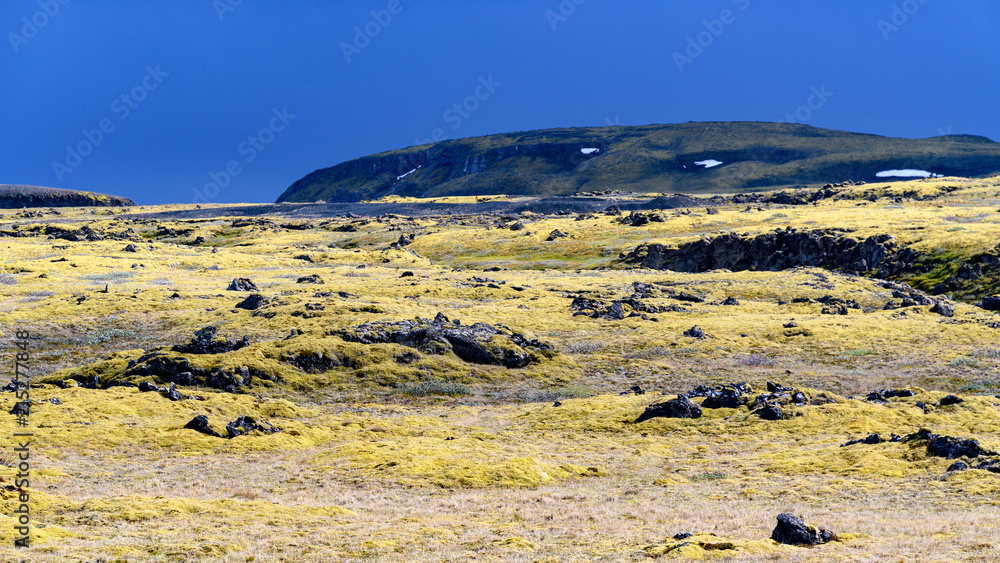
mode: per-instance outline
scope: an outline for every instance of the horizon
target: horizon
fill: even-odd
[[[0,94],[5,130],[32,134],[3,137],[0,182],[96,192],[127,197],[142,205],[169,203],[269,203],[306,174],[365,156],[445,140],[561,128],[725,122],[789,122],[855,133],[915,139],[961,134],[1000,139],[1000,119],[989,105],[1000,79],[981,70],[1000,57],[1000,39],[988,27],[1000,14],[1000,7],[982,0],[946,4],[919,0],[812,2],[780,7],[749,0],[719,0],[697,5],[667,6],[648,1],[622,6],[579,0],[456,4],[442,1],[383,0],[334,6],[310,0],[295,6],[218,0],[191,5],[90,6],[63,0],[14,0],[0,16],[6,44],[0,66],[12,87]],[[204,193],[212,183],[221,187],[213,198]]]

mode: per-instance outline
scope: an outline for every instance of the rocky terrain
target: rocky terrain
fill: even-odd
[[[292,184],[276,201],[280,202],[356,202],[390,196],[414,197],[477,196],[512,194],[531,196],[573,195],[608,191],[680,193],[690,194],[737,193],[801,187],[818,188],[832,180],[841,183],[884,181],[882,174],[901,171],[936,176],[980,177],[1000,173],[1000,144],[984,137],[952,135],[923,139],[901,139],[815,128],[798,124],[751,122],[684,123],[686,124],[540,130],[445,141],[367,156],[315,171]]]
[[[569,198],[509,197],[388,198],[378,203],[0,210],[0,338],[12,359],[20,331],[30,332],[29,387],[11,380],[0,393],[3,430],[11,437],[23,419],[32,432],[30,485],[16,486],[19,459],[0,453],[0,560],[24,556],[11,548],[21,494],[31,494],[33,561],[591,561],[700,560],[753,561],[989,561],[997,547],[1000,476],[1000,177],[835,184],[802,190],[704,197],[612,193]]]
[[[97,193],[35,186],[0,184],[0,208],[12,209],[44,207],[74,207],[87,206],[118,207],[135,206],[133,201],[122,197]]]

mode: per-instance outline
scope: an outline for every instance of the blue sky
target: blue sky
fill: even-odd
[[[205,0],[162,2],[134,0],[4,0],[0,9],[0,128],[0,181],[105,192],[129,197],[141,204],[212,202],[271,202],[293,182],[313,170],[372,153],[413,145],[430,138],[455,138],[556,127],[733,120],[778,121],[791,119],[820,127],[911,138],[951,133],[980,134],[1000,141],[1000,64],[1000,3],[987,0],[630,0],[370,0],[341,1]]]

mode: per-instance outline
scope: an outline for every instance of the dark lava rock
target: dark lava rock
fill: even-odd
[[[884,442],[881,436],[877,433],[873,433],[863,439],[859,439],[851,440],[841,445],[841,447],[844,447],[852,445],[859,444],[875,445]]]
[[[706,397],[701,404],[701,408],[738,408],[743,405],[746,401],[743,397],[742,393],[738,390],[730,387],[714,392]]]
[[[54,397],[49,399],[50,403],[56,405],[61,405],[62,403],[62,401],[58,398]]]
[[[248,416],[242,416],[234,421],[227,424],[228,438],[232,439],[238,436],[250,433],[256,431],[267,433],[281,432],[281,428],[276,428],[266,421],[260,421]]]
[[[22,415],[26,416],[30,415],[30,401],[20,401],[15,404],[9,412],[14,415]]]
[[[509,228],[512,231],[519,231],[524,229],[525,228],[522,222],[518,221],[510,225]]]
[[[874,390],[876,391],[870,392],[865,399],[872,402],[886,402],[888,398],[903,397],[910,397],[916,395],[913,391],[904,389],[898,390],[891,389],[887,390],[879,389]]]
[[[631,226],[636,227],[644,226],[650,222],[650,218],[646,214],[633,212],[625,219]]]
[[[806,525],[803,520],[790,513],[782,513],[777,516],[777,524],[770,537],[776,542],[788,545],[816,545],[833,540],[836,536],[831,532]]]
[[[964,400],[954,395],[948,395],[939,400],[939,405],[942,406],[952,405],[962,403],[964,402]]]
[[[952,472],[965,471],[969,469],[969,465],[963,461],[957,461],[949,466],[947,470],[948,472]]]
[[[620,302],[614,302],[608,309],[603,318],[610,320],[621,320],[625,318],[625,314],[623,306]]]
[[[632,251],[621,255],[619,260],[647,268],[689,273],[700,273],[715,269],[773,271],[785,270],[797,267],[819,267],[863,272],[875,270],[883,278],[910,270],[918,255],[910,249],[899,247],[892,235],[880,234],[861,240],[851,238],[846,231],[832,229],[807,231],[780,229],[774,232],[753,236],[742,236],[736,233],[727,233],[713,238],[684,244],[677,248],[657,243],[642,244]]]
[[[9,383],[2,388],[0,388],[0,391],[7,392],[15,392],[21,389],[27,388],[27,384],[25,382],[12,379]]]
[[[414,277],[415,276],[414,272],[410,271],[405,271],[401,273],[400,278],[410,277]]]
[[[703,330],[696,325],[686,331],[682,334],[686,337],[701,339],[704,338],[705,334]]]
[[[976,468],[1000,474],[1000,460],[990,460],[979,463]]]
[[[792,394],[791,400],[796,404],[801,405],[805,404],[809,401],[803,392],[799,391]]]
[[[927,450],[928,454],[949,459],[955,459],[961,457],[966,457],[975,458],[981,455],[994,455],[992,452],[982,449],[977,440],[971,439],[963,439],[945,436],[934,436],[927,442]]]
[[[683,532],[683,533],[674,534],[673,539],[678,540],[682,540],[687,538],[692,537],[692,533]]]
[[[133,244],[128,244],[127,246],[123,248],[122,252],[129,252],[134,253],[138,252],[138,248]]]
[[[267,304],[269,300],[257,293],[253,293],[239,303],[235,305],[236,308],[248,310],[255,310],[260,308]]]
[[[982,298],[981,307],[984,309],[992,311],[1000,311],[1000,295],[996,295]]]
[[[686,302],[697,303],[702,303],[706,300],[704,298],[685,292],[680,292],[678,295],[669,296],[674,299]]]
[[[97,375],[94,375],[80,383],[81,387],[88,389],[100,389],[100,384],[99,379]]]
[[[208,417],[205,415],[197,415],[183,427],[187,429],[192,429],[204,434],[215,437],[222,437],[217,433],[211,429],[208,423]]]
[[[548,242],[554,241],[560,238],[566,238],[571,236],[569,234],[559,230],[560,229],[556,229],[551,232],[545,240]]]
[[[783,325],[783,328],[795,328],[798,326],[795,322],[794,320],[793,320]]]
[[[207,326],[195,332],[194,337],[190,342],[186,344],[173,346],[172,350],[178,352],[192,354],[216,354],[225,353],[241,349],[249,345],[248,337],[245,335],[241,341],[234,342],[227,339],[216,339],[217,327],[213,326]]]
[[[660,403],[657,403],[647,406],[645,410],[633,423],[639,423],[650,419],[659,417],[674,418],[699,418],[702,414],[702,408],[681,394],[677,398]]]
[[[938,301],[929,311],[947,317],[953,317],[954,313],[954,306],[950,304],[943,301]]]
[[[732,297],[727,297],[722,303],[722,305],[727,306],[736,306],[740,305],[740,303],[736,298]]]
[[[768,393],[787,393],[793,391],[793,388],[784,386],[768,381],[766,386]]]
[[[241,387],[249,385],[251,378],[248,368],[244,366],[239,369],[239,373],[234,373],[218,368],[212,370],[205,379],[205,383],[207,386],[223,390],[227,392],[233,393]]]
[[[301,284],[325,284],[324,280],[317,274],[311,274],[311,275],[300,277],[297,279],[296,283]]]
[[[821,314],[834,315],[848,315],[848,308],[844,305],[834,305],[829,307],[825,307],[821,310]]]
[[[406,246],[414,242],[415,238],[415,235],[411,233],[407,233],[405,234],[401,234],[399,238],[396,243],[399,247]]]
[[[183,399],[183,397],[177,390],[175,383],[171,382],[168,389],[165,393],[164,396],[172,401],[178,401]]]
[[[249,278],[235,278],[227,288],[230,291],[259,291],[259,289]]]
[[[139,392],[158,392],[159,388],[154,384],[147,381],[139,382],[138,388]]]
[[[466,362],[488,365],[500,365],[510,368],[519,368],[539,359],[535,352],[547,355],[553,351],[553,347],[536,339],[529,339],[502,326],[477,323],[470,326],[459,325],[457,321],[449,323],[439,319],[431,320],[418,318],[406,321],[366,323],[331,333],[341,336],[345,341],[369,344],[394,343],[413,348],[429,354],[444,354],[451,351]]]
[[[783,411],[778,405],[766,405],[760,409],[757,413],[761,419],[774,421],[783,419]]]

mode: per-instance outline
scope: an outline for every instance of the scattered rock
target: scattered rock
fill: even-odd
[[[207,326],[195,332],[194,337],[189,343],[181,345],[176,345],[172,347],[173,351],[190,354],[218,354],[225,353],[241,349],[249,345],[248,336],[245,335],[241,341],[234,342],[225,338],[216,339],[217,327],[213,326]]]
[[[614,302],[608,309],[604,317],[610,320],[621,320],[625,318],[625,313],[621,303],[619,302]]]
[[[961,461],[957,461],[948,467],[947,472],[956,472],[965,471],[969,469],[969,465],[965,462],[960,460]]]
[[[551,232],[545,240],[548,242],[554,241],[560,238],[572,238],[569,234],[559,230],[560,229],[556,229]]]
[[[981,455],[995,455],[993,452],[983,449],[975,439],[963,439],[946,436],[934,436],[927,442],[927,450],[928,454],[949,459],[955,459],[961,457],[977,458]]]
[[[873,433],[863,439],[859,439],[851,440],[841,445],[841,447],[844,447],[856,444],[876,445],[881,443],[884,441],[881,436],[877,433]]]
[[[929,311],[947,317],[954,317],[954,307],[953,305],[943,301],[938,301]]]
[[[774,421],[783,419],[783,411],[778,405],[766,405],[758,410],[757,414],[761,419]]]
[[[981,308],[992,311],[1000,311],[1000,295],[996,295],[992,296],[984,297],[981,302]]]
[[[53,397],[54,398],[50,398],[49,401],[52,404],[56,405],[60,405],[63,403],[62,402],[59,398]]]
[[[732,297],[727,297],[722,303],[722,305],[727,306],[736,306],[740,305],[740,303],[736,298]]]
[[[205,415],[197,415],[183,427],[187,429],[192,429],[204,434],[215,437],[222,437],[217,433],[211,429],[208,423],[208,417]]]
[[[802,519],[790,513],[782,513],[777,516],[777,524],[772,533],[771,538],[776,542],[788,545],[816,545],[836,539],[836,535],[829,531],[806,525]]]
[[[159,388],[154,384],[147,381],[143,381],[138,384],[138,388],[139,392],[143,393],[148,392],[158,392]]]
[[[701,339],[704,338],[705,334],[703,330],[696,325],[682,333],[686,337]]]
[[[175,383],[171,382],[168,389],[164,394],[165,397],[172,401],[178,401],[183,399],[183,397],[177,390]]]
[[[947,395],[940,400],[939,403],[940,406],[945,406],[963,403],[964,400],[954,395]]]
[[[793,388],[780,385],[773,382],[767,381],[766,386],[768,393],[788,393],[793,391]]]
[[[20,401],[14,404],[12,408],[9,412],[13,415],[22,415],[26,416],[30,415],[30,401],[24,400],[26,401]]]
[[[368,344],[393,343],[413,348],[429,354],[444,354],[451,351],[466,362],[488,365],[502,365],[509,368],[520,368],[540,359],[539,355],[552,354],[553,347],[536,339],[529,339],[502,326],[477,323],[470,326],[462,326],[457,320],[448,323],[442,315],[434,320],[421,319],[393,322],[368,323],[332,332],[347,341]]]
[[[512,224],[508,227],[512,231],[519,231],[524,229],[525,228],[522,222],[518,221],[517,221]]]
[[[281,428],[274,427],[266,421],[260,421],[248,416],[242,416],[234,421],[227,424],[227,432],[230,439],[256,431],[267,433],[281,432]]]
[[[121,251],[126,252],[136,253],[138,252],[138,248],[133,244],[129,244]]]
[[[311,274],[311,275],[300,277],[297,279],[296,283],[301,284],[325,284],[324,280],[317,274]]]
[[[259,291],[259,289],[249,278],[235,278],[227,288],[230,291]]]
[[[239,309],[252,310],[259,309],[268,303],[269,299],[262,296],[258,293],[253,293],[234,306]]]
[[[896,390],[896,389],[885,390],[881,389],[877,389],[874,391],[869,393],[866,398],[867,401],[876,402],[887,402],[888,398],[903,397],[911,397],[915,395],[914,391],[903,389]]]
[[[400,278],[413,277],[415,276],[414,272],[410,271],[405,271],[401,273]]]
[[[678,395],[677,398],[660,403],[657,403],[647,406],[645,410],[633,423],[639,423],[650,419],[659,417],[674,418],[699,418],[702,414],[702,410],[700,406],[693,402],[683,395]]]

